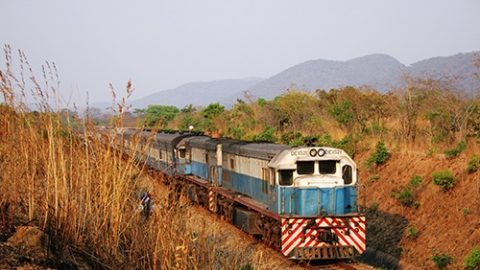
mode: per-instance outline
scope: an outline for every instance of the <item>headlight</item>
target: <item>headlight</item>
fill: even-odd
[[[323,149],[319,149],[318,152],[318,156],[323,157],[325,154],[325,150]]]

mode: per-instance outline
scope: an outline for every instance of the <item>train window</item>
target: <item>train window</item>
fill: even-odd
[[[234,159],[232,157],[230,160],[230,169],[233,170],[235,169],[234,163]]]
[[[159,151],[159,159],[163,159],[162,155],[162,151],[160,149]]]
[[[332,160],[329,160],[325,161],[321,161],[319,162],[320,168],[320,174],[335,174],[336,172],[336,164],[337,162]]]
[[[344,165],[342,168],[342,177],[344,180],[344,184],[351,184],[353,179],[352,178],[352,167],[349,165]]]
[[[275,169],[271,168],[270,167],[269,183],[272,186],[276,185],[275,184]]]
[[[266,168],[262,168],[262,193],[263,193],[267,194],[268,192],[268,169]]]
[[[309,174],[313,174],[314,172],[314,161],[297,161],[297,173],[300,175]]]
[[[262,180],[268,180],[268,169],[266,168],[262,168]]]
[[[179,157],[181,158],[185,158],[186,156],[186,149],[184,148],[180,148],[179,151]]]
[[[288,186],[293,184],[293,174],[294,170],[278,170],[280,179],[279,180],[279,184],[283,186]]]

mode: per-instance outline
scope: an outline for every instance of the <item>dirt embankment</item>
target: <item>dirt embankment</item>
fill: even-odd
[[[466,169],[470,154],[464,153],[455,159],[449,160],[443,155],[428,156],[418,152],[407,152],[403,153],[394,153],[386,163],[370,171],[361,165],[369,156],[357,156],[356,161],[360,168],[359,170],[361,182],[366,185],[367,191],[366,205],[377,209],[370,209],[367,214],[367,244],[371,253],[378,250],[399,261],[385,265],[393,268],[398,265],[403,269],[431,269],[436,268],[432,257],[446,254],[452,258],[451,266],[456,269],[461,269],[465,258],[475,245],[480,245],[480,172],[467,174]],[[414,204],[405,207],[395,195],[401,190],[401,186],[407,186],[414,175],[422,176],[423,180],[419,187],[413,188]],[[432,183],[432,172],[449,169],[458,181],[453,189],[445,191]],[[374,260],[379,261],[378,257]]]

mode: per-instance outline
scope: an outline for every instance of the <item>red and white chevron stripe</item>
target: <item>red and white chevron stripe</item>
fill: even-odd
[[[366,247],[366,231],[365,216],[355,216],[353,217],[327,217],[315,219],[315,223],[312,223],[311,219],[297,219],[293,218],[289,219],[282,219],[282,252],[285,256],[289,256],[292,251],[296,248],[310,247],[341,246],[353,246],[358,252],[360,254],[364,252]],[[338,236],[338,242],[334,243],[328,243],[320,241],[318,235],[323,231],[327,231]]]
[[[217,210],[216,203],[215,201],[213,187],[210,186],[208,189],[209,203],[209,210],[215,213]]]

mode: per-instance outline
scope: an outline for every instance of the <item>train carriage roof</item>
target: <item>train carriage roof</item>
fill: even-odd
[[[192,137],[184,138],[180,143],[180,145],[186,145],[191,147],[204,149],[214,151],[216,150],[217,145],[222,145],[222,152],[243,156],[256,158],[268,160],[272,159],[275,155],[282,151],[287,149],[291,149],[291,146],[286,145],[282,145],[270,143],[250,142],[240,140],[219,138],[213,138],[206,136],[202,136],[198,137]]]
[[[215,150],[216,148],[217,143],[213,142],[211,137],[207,136],[194,136],[196,137],[191,137],[183,138],[178,145],[179,146],[186,146],[184,145],[191,147],[204,149],[211,150]]]
[[[173,131],[160,131],[155,134],[154,139],[154,143],[156,147],[159,147],[163,149],[164,149],[166,145],[168,149],[172,149],[175,148],[178,143],[183,139],[187,137],[191,137],[199,134],[194,133]]]
[[[223,146],[223,151],[229,153],[233,153],[237,155],[256,158],[267,160],[272,159],[275,155],[284,150],[291,149],[291,146],[278,144],[268,143],[250,142],[246,142],[240,141],[243,143],[234,143],[228,144]]]

